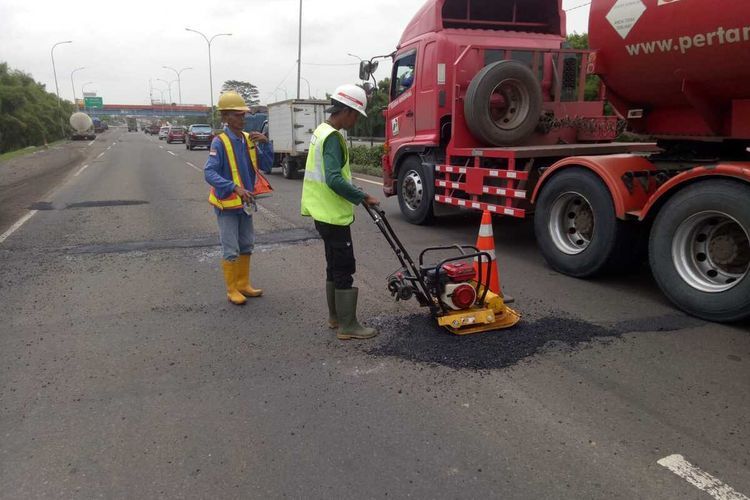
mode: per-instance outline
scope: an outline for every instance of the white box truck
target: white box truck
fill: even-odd
[[[274,166],[281,166],[283,176],[289,179],[297,177],[298,170],[304,170],[311,137],[316,128],[329,116],[325,111],[330,105],[330,101],[322,100],[298,100],[294,99],[268,104],[268,137],[273,144],[275,156]],[[346,136],[345,131],[341,131]]]

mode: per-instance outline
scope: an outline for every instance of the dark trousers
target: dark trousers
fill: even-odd
[[[353,275],[356,271],[356,266],[350,228],[349,226],[341,226],[315,221],[315,226],[324,242],[327,267],[326,268],[326,281],[333,281],[336,289],[348,289],[352,288],[353,280]]]

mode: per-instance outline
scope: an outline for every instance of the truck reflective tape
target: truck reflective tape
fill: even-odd
[[[438,85],[444,85],[446,82],[446,64],[440,62],[437,66],[437,81]]]

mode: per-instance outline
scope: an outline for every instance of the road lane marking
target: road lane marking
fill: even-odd
[[[114,142],[113,141],[112,146],[116,145],[116,142]]]
[[[380,182],[378,182],[362,178],[356,177],[353,178],[355,179],[364,182],[371,183],[369,184],[374,184],[379,186],[383,186],[384,185]]]
[[[87,164],[83,166],[73,175],[76,176],[77,176],[81,174],[89,165]]]
[[[658,464],[668,469],[688,482],[697,488],[707,493],[717,500],[750,500],[747,496],[737,491],[713,476],[690,463],[681,455],[677,454],[673,454],[657,461]]]
[[[166,151],[173,156],[177,156],[176,154],[171,151]]]
[[[159,145],[160,150],[161,149],[164,149],[162,145]]]
[[[101,158],[104,154],[104,152],[100,153],[96,158],[98,159]]]
[[[202,170],[201,169],[197,167],[193,164],[189,162],[187,162],[185,163],[194,169],[200,172],[202,172]]]
[[[37,210],[31,210],[14,224],[4,233],[0,237],[0,243],[4,242],[6,239],[18,229],[26,222],[37,213]]]
[[[87,146],[91,146],[95,141],[95,139],[91,141],[90,141]]]

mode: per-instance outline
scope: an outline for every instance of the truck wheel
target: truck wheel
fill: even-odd
[[[528,67],[517,61],[503,60],[486,66],[473,78],[468,88],[465,100],[464,109],[467,125],[474,137],[486,144],[495,146],[514,145],[520,143],[530,136],[536,128],[542,112],[542,100],[541,89],[536,77]]]
[[[562,273],[579,278],[590,277],[608,270],[621,270],[629,268],[630,260],[638,258],[632,247],[631,237],[638,227],[617,219],[611,195],[605,184],[594,172],[581,168],[570,168],[555,175],[544,185],[537,201],[534,223],[535,235],[542,254],[551,267]]]
[[[399,170],[397,189],[398,198],[400,209],[405,218],[412,224],[423,225],[431,223],[434,217],[433,209],[434,191],[434,175],[422,162],[420,157],[412,155],[404,160]]]
[[[292,179],[296,178],[297,174],[297,163],[295,159],[289,156],[285,156],[282,161],[282,174],[284,178],[288,179]]]
[[[707,320],[723,322],[736,321],[750,317],[750,186],[727,180],[712,180],[698,183],[682,190],[669,200],[659,212],[650,235],[649,256],[652,272],[663,293],[677,306],[688,313]]]

